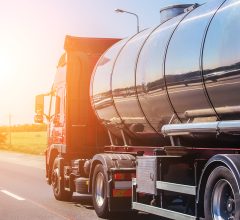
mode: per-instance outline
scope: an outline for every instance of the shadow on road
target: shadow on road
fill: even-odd
[[[135,213],[121,214],[121,213],[116,216],[113,215],[113,216],[108,219],[110,220],[122,220],[124,217],[124,220],[164,220],[158,216],[151,215],[146,213],[138,212],[140,213]]]
[[[73,196],[72,198],[72,202],[75,206],[80,207],[86,207],[84,208],[92,210],[94,209],[93,207],[92,200],[91,196],[87,195],[83,195],[79,196]]]
[[[131,213],[120,213],[112,215],[109,219],[110,220],[122,220],[124,217],[124,220],[164,220],[164,218],[160,218],[159,216],[151,215],[146,213],[138,212],[140,213],[135,213],[129,212]],[[72,201],[73,204],[78,207],[83,207],[87,209],[94,210],[92,202],[91,196],[86,195],[82,195],[80,196],[73,196]]]

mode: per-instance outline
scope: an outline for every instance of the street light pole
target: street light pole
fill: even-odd
[[[137,20],[137,32],[138,34],[140,30],[139,25],[139,18],[137,14],[132,12],[127,11],[120,9],[115,9],[115,12],[120,13],[125,13],[130,14],[135,16]]]

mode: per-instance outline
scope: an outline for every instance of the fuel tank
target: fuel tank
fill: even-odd
[[[137,140],[158,139],[162,137],[161,130],[162,126],[171,123],[187,123],[232,120],[240,120],[240,114],[240,22],[240,0],[212,0],[205,4],[186,10],[181,14],[163,22],[159,26],[144,30],[129,38],[118,42],[105,52],[99,60],[92,75],[90,94],[93,108],[98,118],[113,134],[120,136],[122,130]]]

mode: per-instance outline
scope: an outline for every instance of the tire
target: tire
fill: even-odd
[[[204,196],[204,212],[206,220],[234,220],[240,220],[239,210],[240,211],[238,186],[235,178],[231,171],[225,167],[221,166],[214,169],[208,178]]]
[[[108,205],[107,192],[107,177],[104,171],[103,165],[101,164],[99,164],[95,167],[93,175],[92,187],[92,191],[93,205],[97,215],[101,218],[107,218],[109,215]]]
[[[61,178],[60,172],[61,174],[60,169],[58,163],[58,158],[55,158],[53,165],[51,177],[51,183],[54,195],[54,196],[57,200],[64,201],[69,201],[73,198],[72,197],[73,192],[71,191],[66,191],[64,188],[64,180],[62,176]]]

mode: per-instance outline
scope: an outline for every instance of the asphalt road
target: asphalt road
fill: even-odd
[[[92,220],[99,219],[95,213],[91,201],[91,197],[87,196],[80,196],[75,193],[71,202],[63,202],[55,200],[50,186],[45,182],[44,160],[44,156],[36,156],[0,151],[0,175],[1,173],[0,182],[0,220],[33,220],[37,219],[46,220],[64,220],[68,219],[75,220]],[[128,219],[135,220],[133,219],[146,220],[159,219],[159,217],[149,215],[147,214],[141,213],[136,216],[124,216],[112,217],[111,220],[123,219],[127,220]]]

